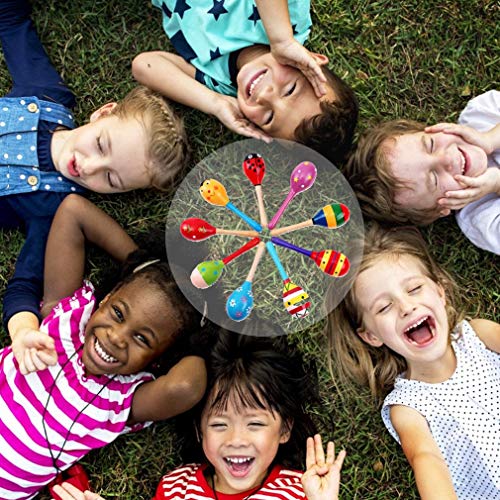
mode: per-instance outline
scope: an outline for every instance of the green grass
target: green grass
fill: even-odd
[[[334,69],[352,85],[359,98],[361,110],[360,130],[382,119],[405,117],[428,122],[455,120],[469,99],[485,91],[499,86],[499,10],[495,0],[385,1],[312,0],[314,29],[308,47],[328,56]],[[170,47],[160,26],[160,13],[145,0],[83,0],[73,3],[56,0],[35,0],[34,18],[47,51],[69,85],[78,96],[77,122],[83,124],[95,108],[124,95],[134,84],[130,72],[130,61],[137,52]],[[320,362],[322,406],[316,413],[323,432],[347,449],[348,454],[343,471],[341,497],[346,498],[373,499],[418,498],[411,471],[400,449],[384,429],[377,411],[366,394],[338,393],[327,374],[324,361],[324,342],[319,325],[305,335],[294,335],[293,339],[308,357],[316,357]],[[162,473],[178,464],[177,447],[171,424],[165,423],[133,436],[121,438],[105,449],[91,453],[84,461],[91,474],[94,487],[110,497],[125,499],[150,498]],[[500,269],[498,257],[475,248],[463,237],[451,217],[434,224],[424,232],[435,258],[456,277],[463,293],[463,306],[470,315],[500,321],[498,282]],[[164,225],[172,193],[139,192],[111,197],[92,196],[93,200],[122,223],[134,235]],[[194,164],[218,147],[238,139],[214,120],[195,111],[179,108],[184,117],[194,154]],[[0,289],[4,288],[23,240],[20,232],[0,232]],[[11,84],[3,63],[0,67],[0,92],[6,92]],[[98,279],[103,259],[91,255],[91,276]]]

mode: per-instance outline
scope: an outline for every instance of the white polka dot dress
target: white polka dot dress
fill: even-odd
[[[396,440],[400,442],[389,416],[390,406],[396,404],[406,406],[416,410],[426,418],[433,436],[447,462],[456,492],[460,499],[500,499],[500,354],[490,351],[477,336],[469,323],[465,320],[461,325],[461,335],[455,335],[452,344],[457,360],[457,366],[454,374],[446,381],[436,385],[398,377],[393,391],[386,397],[382,410],[382,415],[385,425]],[[460,325],[456,331],[460,331]]]

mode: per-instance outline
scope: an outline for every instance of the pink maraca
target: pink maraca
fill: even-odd
[[[290,178],[290,190],[282,204],[268,225],[268,229],[273,229],[281,217],[291,200],[298,194],[310,188],[314,184],[317,174],[316,166],[312,162],[304,161],[297,165],[292,172]]]

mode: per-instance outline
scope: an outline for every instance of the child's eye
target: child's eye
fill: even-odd
[[[391,304],[389,304],[391,303],[387,304],[378,309],[377,313],[382,313],[387,312],[390,308]]]
[[[113,189],[115,188],[115,186],[112,180],[110,172],[107,172],[107,181],[110,187]]]
[[[422,285],[417,285],[419,286],[414,287],[411,289],[410,289],[409,293],[411,293],[418,292],[422,287]]]
[[[150,343],[148,339],[144,335],[137,333],[136,335],[135,333],[135,338],[141,343],[148,347],[150,347]]]
[[[274,117],[274,113],[275,112],[271,111],[267,119],[264,124],[265,125],[269,125],[272,121]]]
[[[288,96],[292,95],[296,88],[296,81],[286,93],[285,95]]]
[[[113,311],[117,320],[120,322],[122,322],[124,319],[123,315],[120,309],[116,306],[112,306]]]
[[[103,148],[101,142],[101,138],[99,135],[96,139],[97,145],[100,152],[103,153]]]
[[[437,172],[432,172],[434,180],[434,184],[437,189],[438,183],[438,177],[436,173]]]
[[[434,140],[431,136],[430,141],[430,153],[433,153],[434,149]]]
[[[209,424],[209,427],[214,429],[217,430],[222,430],[226,428],[226,424],[222,423],[215,422],[217,423],[213,423]]]
[[[258,428],[265,427],[265,424],[262,422],[249,422],[249,427]]]

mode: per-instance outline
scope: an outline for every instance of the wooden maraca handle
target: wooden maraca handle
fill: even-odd
[[[313,221],[310,219],[299,223],[281,228],[277,229],[274,229],[270,231],[271,236],[277,236],[304,228],[309,227],[313,225]]]
[[[251,282],[252,282],[257,268],[265,250],[265,243],[261,241],[259,244],[253,261],[251,267],[247,276],[246,281]]]
[[[257,201],[259,213],[260,222],[263,228],[267,228],[268,222],[267,216],[264,205],[263,198],[262,186],[260,185],[256,185],[255,187],[257,199]]]
[[[257,231],[243,230],[232,230],[222,229],[216,228],[216,234],[227,235],[231,235],[243,237],[257,237],[259,233]]]

